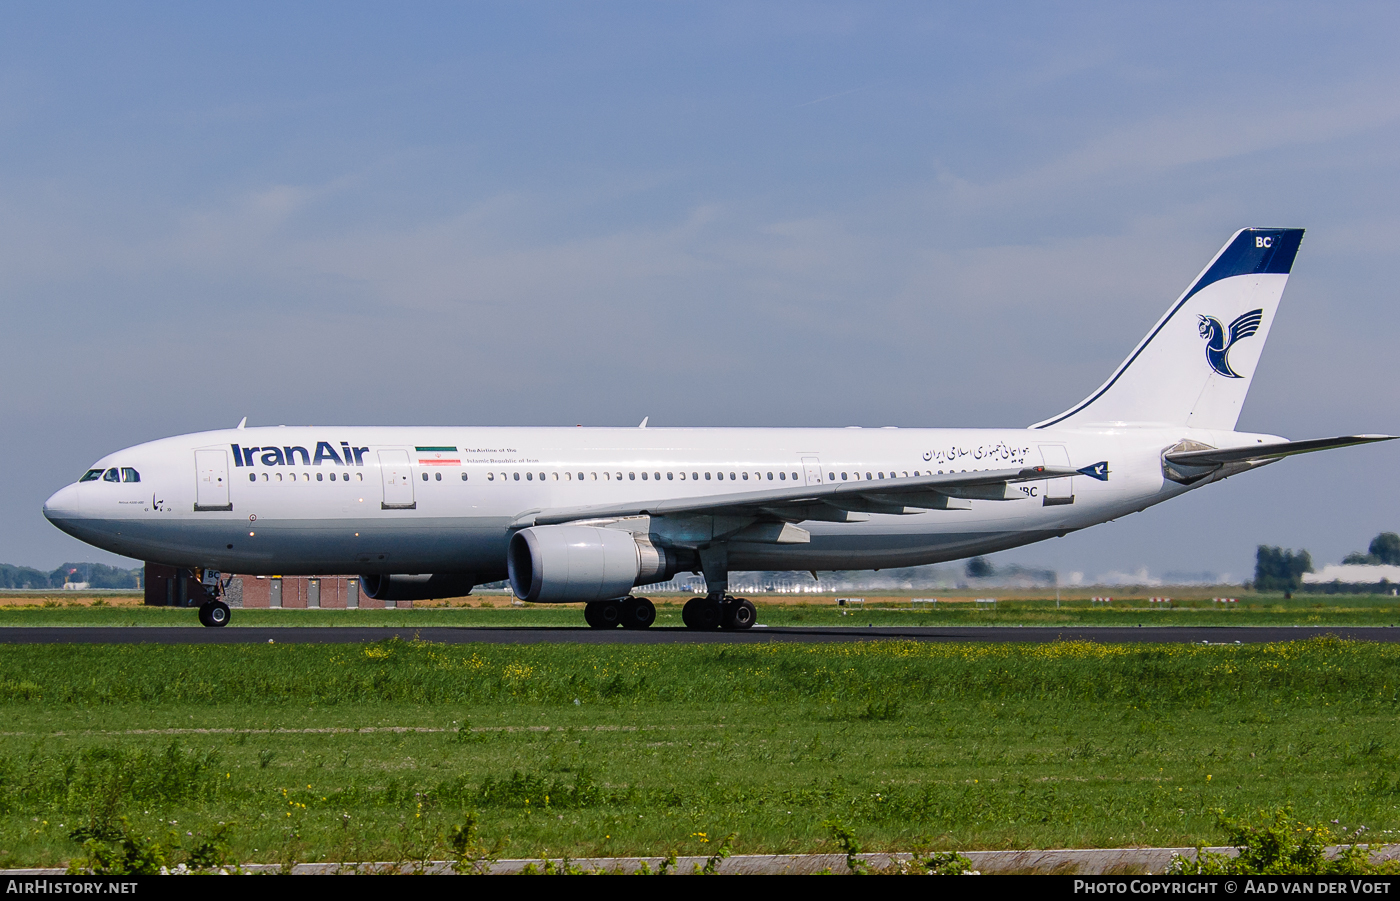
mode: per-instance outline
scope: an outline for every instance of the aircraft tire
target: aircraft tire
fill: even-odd
[[[227,625],[231,618],[231,610],[224,602],[215,600],[204,603],[199,609],[199,617],[201,624],[206,627],[219,628]]]
[[[630,597],[623,600],[621,604],[621,625],[627,629],[645,629],[650,627],[656,619],[656,612],[654,604],[647,598]]]
[[[750,600],[739,598],[725,605],[724,628],[730,630],[748,630],[756,623],[756,608]]]
[[[620,625],[622,621],[622,606],[615,601],[592,602],[586,605],[584,613],[585,619],[590,627],[596,629],[612,629]]]
[[[721,605],[706,598],[694,598],[685,605],[682,614],[683,620],[688,628],[695,630],[708,631],[720,628],[723,622],[723,613]]]

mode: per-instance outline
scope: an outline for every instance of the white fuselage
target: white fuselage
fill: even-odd
[[[967,509],[932,510],[910,515],[873,514],[862,522],[803,522],[811,541],[799,544],[736,542],[728,549],[731,569],[871,569],[941,562],[1018,546],[1117,518],[1214,480],[1211,476],[1189,487],[1163,478],[1161,452],[1185,438],[1220,448],[1252,444],[1269,436],[1168,427],[1081,429],[820,429],[275,427],[213,431],[158,440],[114,453],[93,464],[93,470],[134,470],[140,481],[84,480],[61,489],[45,504],[45,515],[64,531],[107,551],[152,562],[254,574],[360,573],[468,573],[479,583],[506,577],[506,550],[513,524],[532,511],[648,502],[785,487],[1046,465],[1081,467],[1108,460],[1108,480],[1084,477],[1018,484],[1019,500],[973,500]]]

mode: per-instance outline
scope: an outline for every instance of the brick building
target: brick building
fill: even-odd
[[[411,608],[412,601],[382,601],[364,596],[357,575],[282,576],[224,575],[228,582],[223,599],[231,608],[298,609],[360,609]],[[203,601],[204,591],[198,579],[173,567],[146,564],[144,605],[153,606],[197,606]]]

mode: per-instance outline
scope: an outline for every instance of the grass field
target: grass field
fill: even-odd
[[[1238,605],[1216,605],[1209,595],[1173,599],[1171,608],[1150,605],[1146,595],[1115,597],[1110,605],[1095,604],[1087,597],[1047,598],[1014,594],[1000,598],[995,609],[981,609],[967,592],[942,597],[937,605],[914,607],[908,594],[867,594],[860,609],[838,607],[835,596],[755,596],[761,623],[774,626],[1039,625],[1121,626],[1146,625],[1233,626],[1266,625],[1400,626],[1400,596],[1300,595],[1289,600],[1281,596],[1235,592]],[[513,605],[502,595],[488,595],[399,610],[294,610],[242,609],[234,611],[231,626],[516,626],[580,626],[583,622],[581,605]],[[197,624],[194,610],[142,606],[138,595],[80,598],[12,593],[0,596],[0,625],[164,626]],[[681,626],[680,609],[688,596],[655,595],[660,626]]]
[[[0,865],[53,864],[76,854],[84,837],[116,834],[121,825],[188,851],[223,828],[230,857],[241,860],[404,860],[448,856],[451,829],[475,819],[480,842],[509,856],[709,853],[732,833],[735,852],[833,850],[831,823],[839,821],[871,849],[1183,845],[1219,841],[1216,810],[1236,815],[1287,803],[1302,820],[1368,827],[1372,841],[1396,840],[1400,823],[1400,646],[1318,640],[1254,646],[936,645],[887,641],[833,645],[501,646],[393,642],[350,646],[0,646]]]

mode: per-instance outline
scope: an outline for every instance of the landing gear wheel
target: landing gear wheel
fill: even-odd
[[[612,629],[621,624],[622,616],[622,607],[617,601],[605,601],[586,604],[584,613],[585,619],[589,626],[595,629]]]
[[[656,616],[656,611],[653,603],[648,598],[628,597],[621,602],[621,625],[626,629],[647,629],[654,623]]]
[[[720,604],[708,598],[700,598],[696,597],[687,602],[682,612],[682,618],[688,628],[695,630],[714,630],[721,626],[723,617]]]
[[[731,630],[746,630],[752,627],[756,621],[756,609],[752,602],[747,599],[727,599],[725,606],[724,628]]]
[[[227,625],[231,618],[231,610],[224,602],[215,600],[204,603],[199,609],[199,621],[206,627],[222,627]]]

